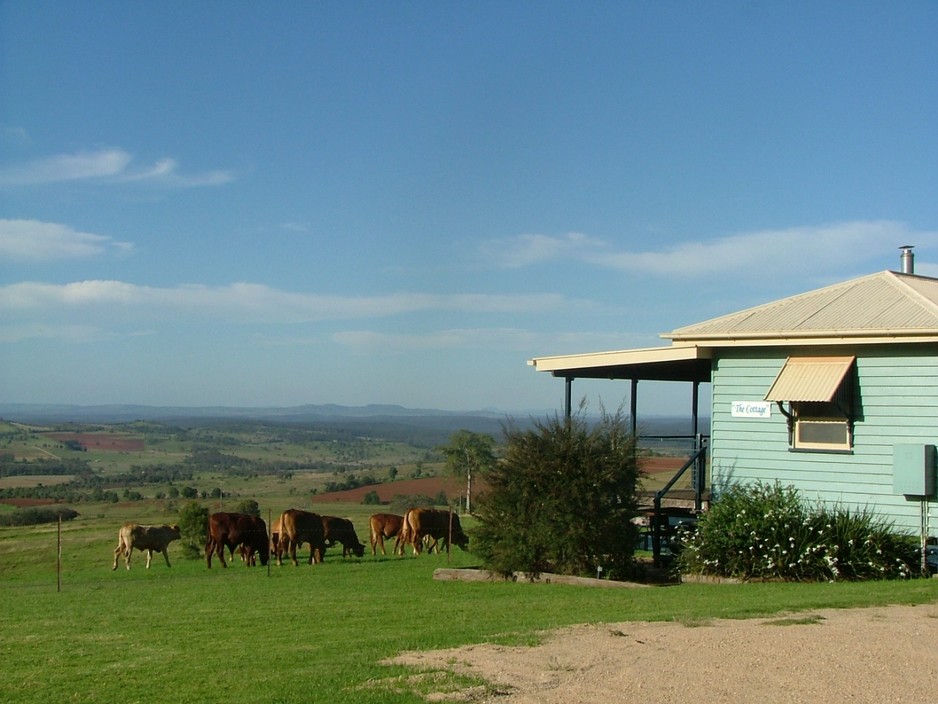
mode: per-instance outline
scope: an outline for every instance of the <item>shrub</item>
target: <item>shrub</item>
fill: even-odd
[[[257,501],[252,499],[247,500],[243,500],[239,502],[235,509],[235,512],[241,513],[252,516],[259,517],[261,514],[259,505]]]
[[[380,497],[377,491],[373,490],[365,494],[363,498],[363,504],[368,505],[380,505],[381,501]]]
[[[503,459],[487,473],[488,491],[478,500],[478,526],[473,534],[474,549],[489,569],[506,574],[517,571],[533,574],[544,572],[593,575],[600,566],[610,578],[623,578],[632,572],[637,532],[630,519],[636,515],[636,487],[639,474],[634,442],[620,414],[603,414],[599,422],[591,423],[582,417],[548,419],[525,431],[508,425]]]
[[[182,507],[179,514],[179,522],[181,538],[181,544],[185,557],[195,559],[201,557],[204,553],[204,547],[207,541],[209,509],[195,501],[191,501]]]
[[[851,511],[842,507],[809,509],[792,486],[771,485],[760,482],[752,485],[734,485],[723,492],[694,528],[684,535],[678,566],[681,572],[747,579],[778,579],[792,581],[833,581],[908,577],[916,572],[917,542],[913,537],[895,532],[889,524],[875,516],[870,510]]]
[[[80,514],[73,509],[64,507],[29,507],[27,508],[19,509],[10,514],[0,517],[0,525],[7,526],[23,526],[57,522],[60,518],[64,521],[72,520]]]

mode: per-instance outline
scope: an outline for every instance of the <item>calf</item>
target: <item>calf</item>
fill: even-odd
[[[353,553],[358,557],[363,557],[365,547],[358,539],[352,522],[348,519],[331,516],[322,516],[324,532],[324,541],[326,545],[330,546],[337,542],[341,543],[343,547],[343,558]]]
[[[131,557],[133,549],[146,550],[147,555],[146,569],[150,568],[153,551],[162,553],[168,567],[171,567],[167,550],[170,541],[180,539],[180,530],[178,525],[163,525],[159,526],[124,523],[119,530],[119,542],[114,551],[114,561],[112,571],[117,569],[119,556],[124,556],[126,569],[131,569]]]

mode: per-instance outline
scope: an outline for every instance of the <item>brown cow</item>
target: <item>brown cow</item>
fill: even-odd
[[[170,542],[181,538],[178,524],[157,526],[128,523],[123,524],[119,531],[119,542],[114,551],[114,561],[112,571],[117,569],[119,556],[124,556],[126,569],[131,570],[131,557],[133,549],[146,550],[147,554],[146,568],[149,569],[154,551],[162,553],[169,568],[170,566],[167,549]]]
[[[289,509],[281,514],[280,519],[281,529],[278,553],[278,565],[282,565],[282,553],[287,550],[294,565],[298,565],[296,554],[297,547],[308,541],[310,545],[310,553],[309,564],[322,562],[325,549],[324,529],[322,517],[318,514],[297,509]]]
[[[262,565],[266,565],[270,554],[266,523],[260,517],[239,513],[217,512],[209,517],[208,529],[209,535],[205,550],[207,565],[211,569],[212,553],[217,555],[223,567],[228,567],[223,553],[226,546],[232,555],[238,547],[242,558],[249,566],[256,564],[256,554],[260,555]]]
[[[358,557],[363,557],[365,546],[359,541],[353,525],[350,520],[333,516],[322,516],[324,532],[324,541],[326,546],[330,547],[337,542],[341,543],[343,547],[343,557],[353,554]]]
[[[396,514],[382,513],[378,513],[371,516],[369,520],[370,530],[370,542],[373,554],[376,555],[376,547],[380,546],[383,555],[387,555],[384,545],[384,539],[398,536],[404,517]]]
[[[401,554],[403,554],[403,545],[407,543],[412,545],[415,556],[419,555],[424,539],[429,536],[433,541],[429,548],[431,552],[441,538],[445,540],[451,536],[451,542],[457,545],[464,550],[468,549],[469,540],[461,527],[458,515],[444,510],[424,508],[414,508],[408,510],[405,515],[399,538],[403,538],[404,542],[401,546]]]

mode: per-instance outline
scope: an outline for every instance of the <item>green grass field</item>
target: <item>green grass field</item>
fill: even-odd
[[[144,569],[145,555],[135,552],[132,571],[110,569],[116,540],[118,507],[99,517],[90,512],[63,526],[61,591],[57,591],[57,527],[0,528],[0,655],[5,676],[0,679],[0,702],[254,702],[299,704],[309,702],[423,702],[403,667],[381,665],[382,661],[404,650],[441,648],[481,642],[532,645],[545,630],[576,623],[665,620],[694,624],[714,618],[741,618],[828,608],[938,602],[938,580],[837,584],[686,585],[640,589],[598,589],[545,584],[452,582],[432,580],[434,568],[478,564],[472,555],[455,549],[449,563],[445,554],[416,558],[372,557],[344,559],[334,547],[323,564],[249,569],[237,561],[228,571],[183,558],[176,542],[170,549],[172,569],[157,556],[150,570]],[[352,517],[363,541],[369,506],[333,505],[329,512]],[[465,679],[447,674],[433,680],[433,690],[465,686]],[[144,522],[172,521],[151,504]]]

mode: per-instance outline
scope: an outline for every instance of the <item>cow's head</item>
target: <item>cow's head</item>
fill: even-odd
[[[168,526],[171,533],[174,537],[174,539],[181,539],[180,525],[176,524]]]
[[[468,551],[469,539],[467,535],[461,530],[454,530],[452,538],[454,543],[462,549]]]
[[[259,545],[257,551],[260,555],[260,559],[262,566],[266,566],[268,564],[270,557],[270,543],[266,540],[262,540]]]
[[[361,543],[357,543],[352,546],[352,552],[359,558],[364,556],[365,546]]]

